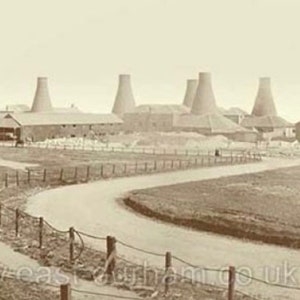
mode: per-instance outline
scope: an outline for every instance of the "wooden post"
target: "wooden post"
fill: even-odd
[[[116,240],[115,238],[111,236],[107,236],[106,243],[107,241],[107,255],[106,260],[107,258],[106,274],[110,276],[112,276],[115,268],[116,260]]]
[[[74,174],[74,181],[77,181],[78,177],[78,169],[79,168],[75,167]]]
[[[8,182],[8,173],[6,173],[5,176],[5,187],[7,188],[9,183]]]
[[[30,184],[31,180],[31,172],[29,169],[27,173],[28,177],[28,184]]]
[[[0,227],[2,224],[2,205],[0,202]]]
[[[163,160],[163,164],[162,169],[165,170],[166,168],[166,162],[164,158]]]
[[[171,163],[171,169],[175,168],[174,167],[174,160],[172,158]]]
[[[63,181],[64,170],[65,169],[61,168],[60,173],[60,181]]]
[[[234,300],[234,296],[235,280],[236,275],[235,272],[235,267],[230,266],[229,271],[229,279],[228,296],[228,300]]]
[[[179,167],[181,170],[182,166],[182,160],[180,158],[179,163]]]
[[[145,172],[149,171],[148,170],[148,164],[149,163],[145,162]]]
[[[16,209],[15,212],[15,236],[18,237],[19,235],[19,220],[20,214],[19,209]]]
[[[75,234],[74,229],[75,228],[71,227],[69,229],[69,259],[71,264],[75,263],[74,262],[74,250]]]
[[[16,171],[16,185],[19,186],[19,171]]]
[[[104,167],[102,163],[100,170],[100,175],[102,179],[104,175]]]
[[[43,231],[44,221],[43,217],[40,217],[39,220],[39,248],[41,249],[43,246]]]
[[[157,169],[157,161],[155,159],[154,164],[154,171],[158,170]]]
[[[112,166],[112,175],[115,175],[116,167],[116,166],[114,163]]]
[[[135,164],[135,173],[139,172],[138,171],[138,161],[136,161]]]
[[[47,176],[47,171],[48,170],[44,169],[43,176],[43,182],[46,182]]]
[[[125,162],[124,167],[124,173],[126,176],[127,172],[127,164]]]
[[[60,286],[60,300],[71,300],[71,285],[69,284],[65,284]]]
[[[88,182],[90,178],[90,166],[87,166],[86,180]]]
[[[172,257],[170,252],[166,252],[165,259],[165,275],[166,273],[165,280],[165,295],[167,295],[169,291],[170,287],[170,279],[171,279],[168,273],[170,272],[170,268],[172,267]]]

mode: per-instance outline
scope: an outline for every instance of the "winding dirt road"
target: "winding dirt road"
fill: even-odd
[[[167,251],[194,264],[209,267],[223,268],[232,265],[247,274],[255,277],[300,287],[300,252],[286,248],[244,241],[209,233],[199,232],[152,220],[136,214],[120,205],[116,199],[131,190],[216,178],[224,176],[243,174],[292,166],[300,165],[300,160],[267,159],[262,162],[252,164],[179,171],[171,173],[146,175],[137,177],[122,178],[59,188],[40,193],[28,200],[27,212],[36,216],[43,216],[58,229],[65,229],[72,226],[79,230],[100,236],[113,235],[119,240],[147,250],[164,254]],[[246,293],[263,297],[258,299],[300,299],[300,291],[269,286],[253,281],[249,282],[238,278],[238,289]],[[123,246],[118,243],[118,252],[127,258],[140,263],[146,261],[152,265],[163,267],[164,261],[163,257],[148,255]],[[201,279],[218,285],[225,284],[223,277],[215,273],[201,273]],[[98,242],[90,241],[90,245],[99,249],[105,249],[105,245]],[[279,271],[282,278],[289,274],[293,275],[288,282],[275,276]],[[182,271],[183,264],[176,261],[174,264],[178,271]],[[292,270],[295,266],[296,271]]]

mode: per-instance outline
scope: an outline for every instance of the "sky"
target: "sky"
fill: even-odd
[[[0,107],[10,104],[22,103],[31,105],[35,90],[37,76],[47,76],[49,80],[50,95],[54,106],[59,107],[68,106],[73,103],[85,111],[92,112],[110,112],[116,92],[119,73],[131,73],[133,89],[137,104],[156,103],[182,103],[187,79],[197,78],[200,71],[211,72],[215,95],[219,106],[226,107],[238,106],[251,112],[257,90],[259,77],[268,76],[272,78],[273,95],[280,115],[291,121],[300,121],[300,33],[300,1],[295,0],[40,0],[0,0]]]

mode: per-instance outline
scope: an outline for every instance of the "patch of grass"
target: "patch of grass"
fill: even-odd
[[[300,221],[299,217],[300,211],[300,187],[299,183],[300,175],[300,166],[291,168],[281,169],[251,174],[227,177],[217,179],[194,182],[149,189],[134,191],[124,200],[127,205],[143,214],[169,222],[202,230],[248,239],[262,241],[268,243],[277,244],[294,248],[300,248]]]

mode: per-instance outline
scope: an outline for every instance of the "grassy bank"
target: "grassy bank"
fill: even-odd
[[[194,182],[150,189],[133,191],[124,201],[127,206],[147,216],[159,219],[168,222],[197,229],[221,234],[294,248],[300,249],[300,240],[299,235],[300,229],[299,208],[300,190],[299,180],[300,176],[300,167],[288,168],[262,172],[254,174],[234,176],[217,179]]]

